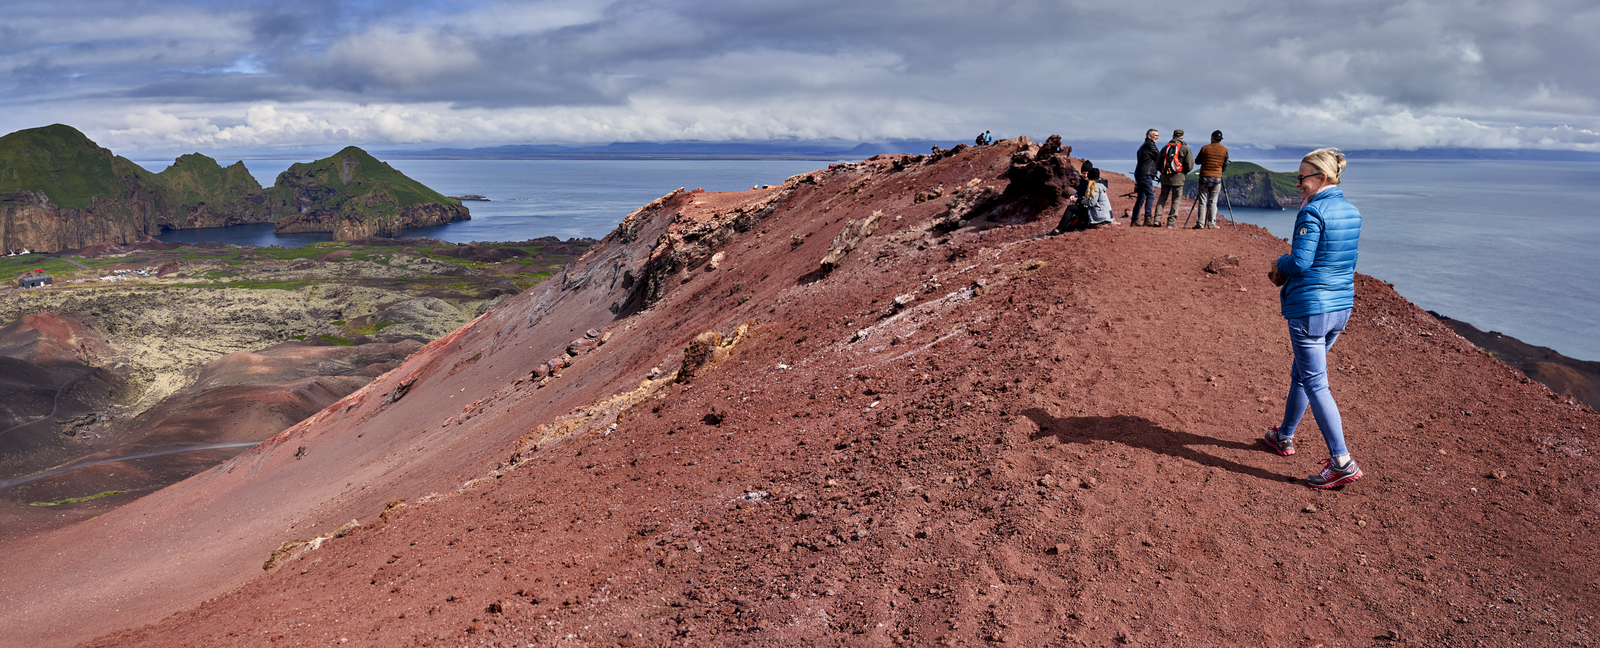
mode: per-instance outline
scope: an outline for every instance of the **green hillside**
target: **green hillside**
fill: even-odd
[[[1221,176],[1225,179],[1238,175],[1261,172],[1268,173],[1271,179],[1273,192],[1280,195],[1298,195],[1294,172],[1279,172],[1271,171],[1257,164],[1244,161],[1230,161],[1227,168]],[[1188,180],[1198,181],[1198,169],[1188,175]]]
[[[180,157],[170,166],[157,175],[165,185],[170,203],[181,208],[192,209],[201,204],[218,205],[233,205],[251,196],[259,196],[263,190],[241,161],[226,168],[221,167],[213,159],[198,153],[192,153]]]
[[[59,123],[49,126],[18,131],[0,138],[0,194],[23,190],[43,190],[53,204],[63,208],[82,209],[90,206],[95,195],[120,195],[127,188],[120,176],[131,171],[136,165],[116,157],[108,150],[100,147],[74,128]]]
[[[403,174],[357,147],[349,146],[330,157],[308,163],[297,163],[278,176],[273,188],[266,191],[279,204],[288,209],[298,198],[302,202],[310,198],[312,210],[336,211],[353,202],[368,207],[368,215],[383,215],[396,213],[400,208],[427,203],[459,205],[459,201],[448,198]],[[298,206],[281,213],[299,212]]]

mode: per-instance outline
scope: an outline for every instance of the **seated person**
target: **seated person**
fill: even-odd
[[[1085,176],[1084,189],[1078,193],[1076,200],[1069,204],[1058,226],[1051,234],[1058,234],[1064,232],[1108,225],[1113,222],[1107,181],[1102,179],[1099,170],[1091,167]]]

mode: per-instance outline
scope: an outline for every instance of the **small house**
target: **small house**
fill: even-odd
[[[50,275],[44,274],[30,274],[18,280],[18,285],[23,288],[35,288],[53,285],[53,279]]]

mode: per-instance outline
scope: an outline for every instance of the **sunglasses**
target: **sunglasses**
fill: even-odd
[[[1316,173],[1303,175],[1297,175],[1297,184],[1302,183],[1308,178],[1315,177],[1324,175],[1320,172]]]

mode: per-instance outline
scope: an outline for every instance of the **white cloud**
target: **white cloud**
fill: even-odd
[[[474,145],[516,142],[597,142],[634,139],[891,138],[967,138],[975,131],[1134,141],[1148,125],[1229,132],[1230,141],[1268,145],[1332,144],[1344,147],[1521,146],[1592,149],[1600,96],[1600,43],[1589,34],[1600,25],[1600,6],[1578,0],[1487,0],[1464,6],[1440,0],[1356,0],[1332,5],[1243,0],[1221,9],[1165,0],[1114,5],[1025,0],[985,5],[951,1],[637,0],[444,3],[394,0],[381,6],[334,0],[280,0],[272,4],[219,0],[216,6],[108,0],[61,0],[60,7],[30,2],[0,30],[0,129],[30,128],[41,115],[138,148],[403,144]]]
[[[430,30],[399,32],[388,26],[379,26],[367,31],[340,39],[326,49],[325,62],[347,74],[368,77],[384,85],[400,87],[414,87],[473,69],[480,62],[467,39]]]

